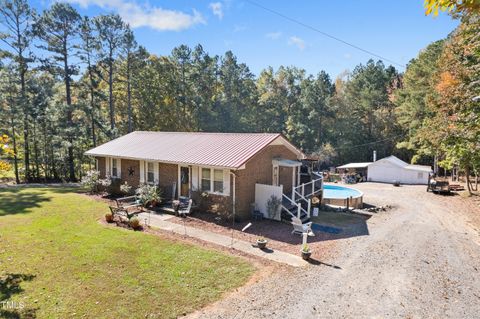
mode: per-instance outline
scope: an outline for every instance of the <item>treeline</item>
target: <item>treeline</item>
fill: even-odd
[[[413,153],[413,162],[429,159],[436,162],[439,166],[449,170],[455,167],[463,171],[467,179],[473,172],[477,177],[480,167],[480,17],[477,11],[460,16],[461,22],[459,26],[447,39],[435,42],[420,52],[419,56],[410,62],[403,78],[403,87],[395,92],[395,101],[398,122],[407,136],[396,145]]]
[[[182,45],[176,48],[167,56],[157,56],[138,45],[130,28],[118,15],[103,15],[91,18],[81,17],[70,4],[56,3],[40,14],[34,12],[25,0],[0,0],[0,11],[2,50],[1,61],[0,106],[2,111],[0,131],[10,136],[15,155],[11,160],[18,181],[77,180],[92,162],[82,154],[88,149],[134,130],[249,132],[281,132],[307,153],[319,158],[325,166],[353,161],[371,161],[373,149],[381,157],[395,154],[407,160],[429,163],[439,148],[431,141],[416,135],[422,126],[428,129],[427,119],[435,112],[426,102],[438,89],[434,82],[440,71],[431,65],[428,81],[421,71],[415,76],[415,70],[424,53],[410,63],[404,76],[393,67],[371,60],[334,80],[324,71],[312,76],[302,69],[294,67],[266,68],[257,77],[229,51],[220,56],[208,54],[200,44],[193,48]],[[439,98],[446,108],[449,103]],[[438,50],[443,52],[443,43]]]

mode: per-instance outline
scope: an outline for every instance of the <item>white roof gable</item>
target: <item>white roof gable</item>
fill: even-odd
[[[409,165],[409,164],[405,162],[393,155],[389,156],[378,161],[387,161],[397,166],[401,167],[405,167]]]

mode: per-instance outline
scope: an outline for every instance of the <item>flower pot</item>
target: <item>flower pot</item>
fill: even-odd
[[[265,249],[267,244],[267,240],[262,240],[258,239],[257,242],[257,247],[261,249]]]
[[[312,252],[310,250],[308,251],[302,251],[304,250],[301,251],[302,257],[303,259],[308,261],[310,258]]]
[[[114,217],[111,213],[107,213],[105,216],[105,218],[106,222],[111,223],[114,221]]]

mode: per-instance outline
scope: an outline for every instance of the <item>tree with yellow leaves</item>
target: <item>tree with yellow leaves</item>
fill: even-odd
[[[14,155],[12,150],[9,145],[9,137],[6,135],[0,135],[0,158],[2,158],[9,157]],[[3,172],[11,170],[11,164],[6,161],[2,159],[0,159],[0,172]]]
[[[426,16],[432,14],[436,17],[440,11],[447,12],[454,15],[459,14],[469,14],[480,13],[480,0],[425,0],[424,4]]]

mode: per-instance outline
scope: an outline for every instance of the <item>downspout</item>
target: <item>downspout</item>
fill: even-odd
[[[236,176],[234,172],[230,171],[229,173],[233,176],[233,180],[232,197],[232,206],[233,220],[235,220],[236,208]]]
[[[235,206],[236,202],[235,196],[236,186],[236,175],[230,170],[229,172],[233,177],[232,199],[232,203],[233,207],[232,211],[233,215],[232,222],[231,244],[231,247],[233,247],[234,237],[235,219],[236,210]]]

